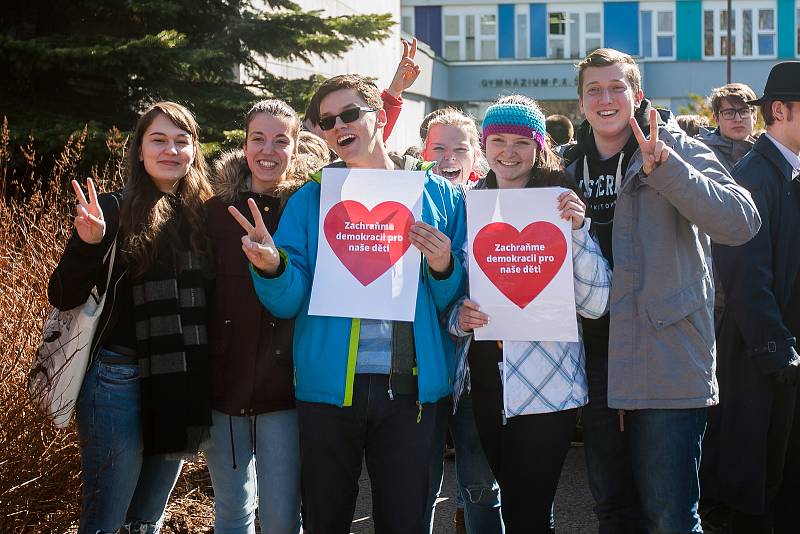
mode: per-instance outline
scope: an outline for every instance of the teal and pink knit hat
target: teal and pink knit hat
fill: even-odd
[[[487,110],[482,125],[482,140],[484,148],[489,135],[501,133],[509,133],[535,139],[540,149],[544,148],[545,144],[546,120],[541,110],[536,107],[521,104],[503,103],[491,105]]]

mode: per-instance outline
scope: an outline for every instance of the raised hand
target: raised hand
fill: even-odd
[[[428,263],[429,268],[435,272],[440,273],[447,271],[450,266],[451,256],[451,241],[445,234],[432,226],[426,223],[418,221],[411,226],[409,233],[409,238],[412,244],[416,246],[426,258]]]
[[[459,309],[458,323],[460,329],[464,332],[469,332],[477,328],[483,327],[489,323],[489,316],[481,311],[477,303],[468,299],[465,299]]]
[[[280,264],[280,256],[271,235],[266,228],[262,217],[254,200],[250,198],[247,203],[255,222],[255,227],[233,206],[229,206],[228,210],[247,233],[242,238],[242,249],[250,262],[259,270],[271,275],[276,273]]]
[[[88,244],[99,244],[104,237],[106,226],[102,210],[97,199],[97,194],[92,178],[87,178],[87,187],[89,195],[88,202],[77,180],[72,180],[72,186],[76,194],[78,201],[74,223],[77,233],[81,240]]]
[[[572,230],[582,228],[585,217],[585,205],[574,191],[569,190],[562,193],[557,198],[559,210],[563,219],[572,221]]]
[[[417,41],[415,37],[410,44],[406,40],[402,40],[404,50],[393,79],[387,90],[389,94],[396,98],[400,97],[402,92],[408,89],[416,80],[420,74],[421,69],[414,60],[417,48]]]
[[[643,157],[643,172],[648,175],[669,157],[669,149],[666,144],[658,139],[658,125],[657,123],[658,113],[655,109],[651,109],[650,114],[650,138],[646,139],[634,117],[630,118],[630,125],[637,140]]]

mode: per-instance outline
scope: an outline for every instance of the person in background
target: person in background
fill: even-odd
[[[687,114],[683,115],[679,115],[675,117],[676,121],[682,130],[690,137],[696,137],[701,132],[701,128],[707,128],[710,124],[709,120],[705,117],[697,114]]]
[[[547,134],[551,137],[554,147],[565,145],[573,142],[574,130],[573,124],[568,117],[558,114],[554,114],[546,117],[546,128]]]
[[[475,120],[457,109],[449,107],[429,113],[423,121],[426,125],[426,136],[422,137],[423,145],[421,153],[423,160],[436,163],[432,170],[455,184],[470,186],[478,181],[485,173],[487,166],[481,149],[480,140]]]
[[[717,158],[730,173],[739,160],[752,149],[755,141],[753,135],[756,119],[756,111],[753,106],[748,105],[747,102],[756,100],[756,95],[750,87],[741,83],[731,83],[713,90],[708,99],[717,125],[716,129],[703,128],[697,137],[713,151]]]
[[[756,110],[746,102],[756,100],[756,95],[749,86],[739,83],[732,83],[712,90],[708,100],[718,127],[714,129],[702,128],[696,137],[712,150],[717,158],[730,173],[739,160],[753,147],[755,140],[753,135],[756,119]],[[723,286],[715,283],[714,313],[715,324],[719,322],[725,305],[725,294]],[[717,278],[717,263],[712,263],[712,270],[715,282]]]
[[[452,406],[442,414],[438,424],[449,429],[455,447],[456,479],[456,498],[457,504],[455,518],[456,534],[499,534],[504,531],[500,510],[499,487],[485,458],[474,421],[471,395],[464,391],[456,412],[452,413]],[[428,114],[424,120],[426,135],[423,139],[422,157],[426,161],[436,163],[432,170],[465,190],[472,187],[483,174],[481,170],[486,165],[475,120],[456,108],[445,108]],[[445,444],[443,440],[434,455],[432,467],[430,505],[433,512],[441,487],[443,478],[443,450]],[[433,527],[433,513],[431,514],[431,530]]]
[[[630,55],[603,47],[590,53],[578,66],[578,94],[580,110],[586,119],[576,132],[577,143],[565,149],[566,170],[584,192],[592,214],[592,231],[613,271],[609,313],[598,319],[582,319],[590,402],[582,412],[587,469],[601,534],[684,534],[702,532],[698,511],[699,489],[698,472],[708,407],[720,402],[714,372],[713,284],[710,272],[711,241],[731,245],[744,244],[756,234],[761,222],[749,192],[735,183],[707,146],[683,133],[668,110],[656,110],[643,96],[640,70]]]
[[[412,145],[407,148],[402,155],[412,157],[416,159],[422,159],[421,150],[420,146]]]
[[[761,228],[755,238],[740,247],[714,245],[714,261],[727,298],[717,332],[718,362],[717,374],[722,402],[710,411],[708,437],[702,464],[702,493],[731,509],[727,532],[734,534],[787,534],[796,532],[800,523],[800,406],[797,387],[800,370],[797,342],[800,331],[800,177],[800,62],[782,62],[771,68],[762,99],[746,99],[740,106],[760,106],[767,132],[757,140],[753,148],[734,168],[733,175],[737,182],[750,191],[763,221]]]

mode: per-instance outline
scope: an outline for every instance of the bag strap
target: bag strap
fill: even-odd
[[[108,270],[107,279],[105,289],[107,291],[111,280],[116,254],[117,240],[118,234],[115,234],[111,248],[107,252],[103,260],[104,264],[110,255],[110,262]]]
[[[113,238],[112,245],[106,253],[103,258],[103,264],[105,264],[110,255],[110,262],[107,275],[107,279],[105,287],[105,291],[107,292],[109,287],[113,271],[114,264],[116,256],[116,252],[117,242],[119,234],[119,226]],[[115,201],[117,205],[118,213],[121,208],[118,197],[114,196]]]

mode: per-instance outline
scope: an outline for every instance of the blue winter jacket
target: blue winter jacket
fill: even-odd
[[[250,266],[255,290],[263,305],[277,317],[285,318],[296,317],[293,347],[296,398],[302,401],[325,403],[340,406],[351,406],[360,328],[360,319],[308,315],[308,311],[314,270],[317,256],[320,195],[321,188],[319,175],[294,194],[287,203],[274,239],[281,252],[285,268],[278,276],[271,278],[261,276]],[[438,316],[465,291],[465,271],[463,267],[462,250],[466,234],[465,208],[462,193],[446,180],[427,171],[423,194],[422,219],[450,237],[454,268],[448,278],[438,280],[433,277],[423,256],[413,326],[417,363],[418,400],[422,403],[434,402],[451,394],[454,365],[454,345]]]

